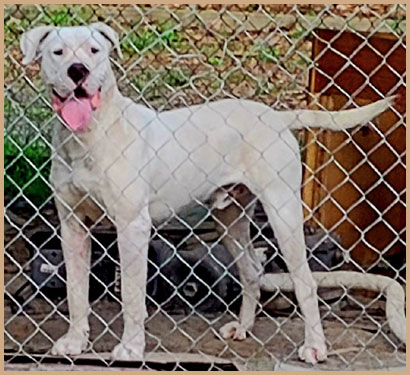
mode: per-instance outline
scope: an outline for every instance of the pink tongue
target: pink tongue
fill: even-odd
[[[92,107],[91,100],[87,98],[83,98],[81,99],[72,99],[63,104],[61,111],[61,115],[65,122],[69,125],[71,129],[75,131],[82,130],[90,123],[93,109]]]

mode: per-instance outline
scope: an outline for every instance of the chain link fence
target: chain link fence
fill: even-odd
[[[60,224],[54,202],[55,194],[49,182],[52,154],[51,135],[57,117],[41,79],[39,61],[23,67],[19,41],[24,32],[38,25],[72,26],[104,21],[118,32],[123,58],[112,53],[112,65],[121,92],[138,103],[161,112],[225,98],[241,98],[261,102],[279,111],[308,108],[325,111],[360,106],[400,92],[404,97],[369,126],[337,133],[321,130],[296,131],[303,163],[303,192],[307,257],[319,287],[320,310],[329,352],[327,361],[314,366],[318,369],[389,369],[405,367],[404,293],[405,277],[405,62],[405,5],[176,5],[172,6],[86,5],[6,5],[5,10],[5,352],[8,369],[95,369],[101,366],[154,369],[246,369],[251,370],[296,369],[304,364],[298,360],[298,349],[303,343],[304,319],[298,307],[285,262],[261,204],[257,201],[254,213],[244,213],[251,226],[250,238],[264,271],[255,324],[243,342],[223,338],[218,330],[227,322],[238,319],[243,287],[237,266],[242,255],[233,256],[222,243],[209,205],[200,202],[184,216],[176,215],[153,229],[150,245],[147,283],[146,357],[143,363],[115,363],[108,354],[119,343],[123,327],[117,238],[112,218],[105,212],[88,227],[92,250],[90,281],[90,338],[87,352],[78,356],[52,357],[50,348],[69,328],[64,262],[61,249]],[[217,190],[214,201],[248,192],[241,184],[228,191]]]

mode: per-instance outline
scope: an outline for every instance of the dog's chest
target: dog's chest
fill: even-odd
[[[105,182],[104,176],[99,165],[95,161],[91,155],[87,155],[84,159],[76,160],[72,161],[71,165],[73,170],[72,181],[73,184],[77,189],[84,190],[94,195],[98,195],[101,189],[100,186]]]
[[[64,147],[60,148],[61,152],[53,167],[55,171],[52,175],[53,182],[59,186],[63,181],[67,183],[72,187],[68,190],[77,195],[84,196],[86,195],[101,205],[106,198],[105,195],[109,194],[111,184],[106,172],[107,168],[107,156],[103,157],[105,148],[105,155],[110,152],[104,145],[96,143],[89,145],[89,140],[84,137],[79,140],[72,139],[68,141]],[[60,162],[63,158],[63,163]]]

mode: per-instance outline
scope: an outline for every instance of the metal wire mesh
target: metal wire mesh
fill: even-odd
[[[123,59],[113,54],[111,61],[121,93],[158,112],[229,98],[251,99],[276,109],[317,108],[325,111],[361,105],[403,91],[405,86],[405,62],[393,58],[396,50],[405,48],[405,5],[310,5],[117,6],[95,5],[8,5],[5,9],[5,336],[6,364],[10,366],[29,360],[31,368],[50,368],[50,348],[67,329],[69,321],[65,287],[66,274],[61,249],[61,226],[54,202],[56,194],[49,181],[51,160],[57,153],[50,140],[57,116],[52,108],[47,90],[41,80],[39,61],[23,67],[19,41],[23,32],[43,24],[62,26],[85,25],[98,21],[106,22],[119,33]],[[371,123],[372,138],[360,127],[336,136],[322,130],[296,132],[304,169],[302,188],[308,261],[313,272],[353,271],[389,277],[386,285],[377,290],[365,283],[321,288],[325,276],[318,274],[320,310],[329,352],[329,360],[315,366],[319,369],[383,369],[404,366],[405,345],[394,334],[385,313],[389,290],[405,286],[405,182],[404,110],[392,105],[384,124]],[[238,317],[244,285],[238,270],[243,252],[233,256],[221,242],[237,221],[223,223],[207,202],[197,201],[195,208],[183,215],[176,213],[163,223],[153,225],[148,264],[146,338],[148,355],[140,366],[153,369],[165,362],[174,369],[227,369],[232,364],[241,369],[286,369],[287,365],[298,365],[298,349],[303,343],[303,318],[291,289],[284,279],[278,279],[282,287],[266,286],[257,305],[256,322],[245,341],[225,340],[218,331],[224,324]],[[114,223],[115,219],[92,193],[86,192],[83,198],[69,209],[74,218],[87,198],[101,209],[94,221],[83,225],[91,241],[92,253],[90,279],[90,320],[91,334],[86,353],[78,358],[92,362],[86,365],[71,356],[64,356],[67,365],[78,370],[93,364],[115,366],[115,362],[107,355],[121,339],[123,310],[120,293],[120,267]],[[257,195],[239,206],[247,208],[241,214],[251,226],[251,241],[258,259],[248,259],[268,275],[286,275],[286,264]],[[335,42],[347,33],[358,40],[353,52],[345,56]],[[242,185],[215,191],[214,202],[248,190]],[[351,68],[363,78],[351,91],[346,89],[344,75]],[[378,58],[378,63],[368,69],[359,54],[367,48]],[[381,37],[395,40],[385,53],[371,39]],[[336,61],[337,56],[345,60],[332,76],[324,61]],[[383,68],[393,77],[387,85],[379,80]],[[194,163],[193,152],[187,145],[186,160]],[[321,34],[323,29],[335,31],[330,39]],[[326,81],[320,86],[315,80],[319,73]],[[209,183],[210,171],[205,171],[203,184]],[[346,160],[346,150],[352,151],[352,160]],[[333,60],[324,58],[330,52],[334,54]],[[315,49],[315,41],[322,44],[322,49]],[[372,212],[363,222],[363,212]],[[399,310],[405,307],[397,304],[392,308]],[[177,169],[169,174],[176,179]],[[359,211],[365,205],[369,211]]]

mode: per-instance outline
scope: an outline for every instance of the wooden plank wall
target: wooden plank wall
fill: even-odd
[[[315,226],[320,224],[340,234],[344,248],[351,249],[351,257],[366,269],[377,263],[381,258],[399,264],[405,260],[405,246],[400,242],[398,234],[405,241],[405,155],[406,131],[404,123],[397,127],[397,123],[401,118],[390,110],[379,117],[376,123],[383,136],[370,128],[366,127],[349,131],[351,138],[343,132],[317,131],[307,131],[303,196],[308,207],[313,210],[313,217],[308,221]],[[395,106],[402,116],[405,112],[405,85],[399,81],[405,74],[406,63],[405,49],[397,38],[391,34],[375,34],[366,41],[355,33],[326,30],[317,30],[313,46],[313,58],[317,60],[317,69],[311,73],[311,90],[327,110],[338,110],[345,105],[349,96],[353,98],[357,104],[364,105],[381,98],[377,90],[383,95],[394,92],[401,95]]]

